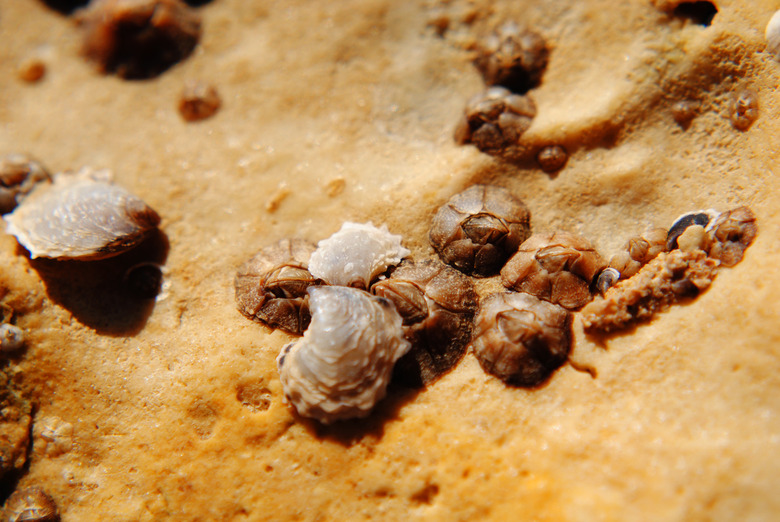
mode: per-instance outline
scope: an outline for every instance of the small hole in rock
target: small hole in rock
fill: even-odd
[[[264,386],[262,382],[251,382],[237,385],[236,399],[245,407],[254,413],[267,410],[270,406],[272,399],[272,395],[270,390]]]
[[[690,20],[694,23],[705,27],[710,25],[718,11],[717,7],[712,2],[706,1],[697,1],[695,2],[685,2],[681,3],[675,8],[673,13],[675,17],[683,18]]]
[[[439,487],[435,484],[428,484],[422,489],[416,493],[411,497],[411,500],[418,503],[430,504],[439,492]]]

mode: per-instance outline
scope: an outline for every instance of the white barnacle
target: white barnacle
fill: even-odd
[[[765,36],[767,43],[766,49],[778,60],[780,60],[780,10],[779,10],[773,14],[769,21],[765,31]]]
[[[376,403],[383,398],[396,361],[410,350],[410,343],[404,339],[401,317],[388,299],[374,297],[359,289],[343,287],[309,287],[311,323],[301,340],[284,348],[277,359],[286,400],[294,406],[299,415],[316,419],[326,424],[339,420],[367,416]]]
[[[372,223],[362,224],[345,222],[339,231],[328,238],[319,242],[318,247],[312,254],[308,266],[310,273],[315,277],[323,280],[332,285],[351,286],[367,289],[372,281],[390,267],[398,263],[411,252],[401,245],[401,236],[390,234],[385,224],[380,228],[374,227]]]
[[[66,259],[97,259],[119,254],[140,242],[146,234],[157,226],[160,219],[157,213],[139,198],[121,187],[89,176],[73,175],[57,175],[53,184],[37,188],[10,214],[5,217],[7,232],[13,235],[30,253],[32,258],[42,257]]]

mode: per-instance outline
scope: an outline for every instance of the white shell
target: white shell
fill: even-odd
[[[285,347],[277,359],[286,400],[293,404],[299,415],[314,418],[326,424],[337,420],[367,416],[377,401],[383,398],[396,361],[410,349],[410,343],[403,338],[402,319],[390,301],[372,296],[361,290],[345,287],[310,287],[308,291],[310,298],[311,322],[302,339]]]
[[[319,242],[318,247],[313,253],[308,265],[310,273],[315,277],[323,280],[332,285],[353,286],[368,288],[372,280],[397,263],[411,251],[401,246],[401,236],[390,234],[386,226],[377,229],[371,223],[365,224],[345,222],[339,231],[328,238]]]
[[[0,325],[0,353],[5,352],[10,352],[19,349],[24,343],[24,332],[17,326],[6,323]]]
[[[82,259],[97,259],[117,254],[137,244],[145,234],[159,224],[159,216],[140,199],[121,187],[86,177],[59,175],[52,185],[39,187],[31,194],[10,214],[5,217],[7,233],[14,235],[30,253],[32,258],[40,257]]]
[[[766,50],[774,55],[775,59],[780,60],[780,11],[776,11],[771,18],[766,28],[765,35],[767,43]]]

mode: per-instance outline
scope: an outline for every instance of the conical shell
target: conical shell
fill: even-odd
[[[33,192],[9,215],[5,217],[7,232],[13,235],[30,253],[32,258],[42,257],[66,259],[97,259],[116,255],[136,245],[147,233],[158,225],[160,220],[158,214],[140,199],[119,186],[90,179],[60,177],[50,186],[43,186]]]

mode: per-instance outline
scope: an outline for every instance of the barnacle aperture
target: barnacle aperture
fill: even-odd
[[[490,185],[475,185],[450,198],[446,203],[439,208],[433,219],[429,236],[431,244],[444,262],[467,274],[483,277],[493,275],[499,271],[506,261],[530,235],[530,213],[524,203],[505,189]]]
[[[549,58],[549,51],[546,41],[540,34],[528,29],[521,29],[516,23],[508,22],[477,43],[477,56],[475,64],[482,74],[487,85],[499,85],[518,93],[524,93],[540,84],[542,75],[547,66]]]
[[[462,117],[455,130],[455,141],[461,145],[472,143],[481,151],[493,155],[505,156],[512,159],[513,151],[523,133],[529,128],[536,113],[536,106],[529,95],[514,94],[505,88],[495,86],[488,89],[472,97],[467,103]]]
[[[319,242],[316,250],[312,253],[308,270],[316,277],[330,284],[368,289],[372,281],[392,266],[396,265],[411,252],[401,245],[401,236],[390,234],[385,224],[379,229],[370,223],[364,224],[345,222],[339,231],[328,238]]]
[[[292,404],[301,416],[313,418],[327,425],[338,420],[367,416],[376,403],[384,397],[396,361],[410,349],[410,343],[403,337],[402,320],[395,307],[389,300],[373,296],[362,290],[347,287],[327,286],[308,288],[312,320],[302,339],[284,348],[277,359],[278,366],[286,400]]]
[[[5,216],[7,232],[13,235],[30,253],[32,258],[40,257],[84,260],[110,257],[132,248],[160,223],[160,216],[143,201],[123,188],[113,184],[67,175],[59,175],[53,184],[40,186],[35,190],[10,214]]]
[[[83,52],[86,57],[97,63],[102,73],[114,73],[125,79],[143,79],[155,77],[190,55],[200,38],[201,28],[200,17],[195,11],[179,0],[94,0],[80,17],[85,30]]]
[[[720,261],[722,265],[729,267],[735,265],[742,259],[745,249],[752,243],[758,231],[755,215],[748,207],[742,206],[720,214],[711,221],[707,228],[710,243],[708,252],[711,257]]]
[[[307,289],[311,286],[321,283],[308,271],[308,262],[315,247],[313,243],[300,239],[283,239],[278,242],[263,249],[243,265],[237,272],[234,283],[236,300],[239,311],[247,318],[264,323],[273,328],[278,328],[294,334],[300,334],[308,327],[310,320]]]
[[[521,244],[516,254],[509,260],[501,271],[502,282],[508,288],[533,295],[572,310],[580,308],[591,299],[590,286],[595,276],[604,266],[602,259],[590,242],[583,238],[567,232],[558,231],[550,234],[535,234]]]
[[[566,361],[571,347],[571,314],[561,307],[539,299],[529,294],[508,292],[491,295],[483,301],[475,321],[476,325],[472,345],[476,356],[485,371],[500,378],[509,384],[530,387],[539,385]]]
[[[437,261],[428,260],[416,263],[406,261],[394,271],[390,278],[382,280],[372,286],[371,292],[392,301],[402,318],[405,336],[412,344],[410,352],[399,360],[395,369],[395,378],[408,385],[419,387],[431,383],[453,368],[464,354],[471,335],[473,317],[478,303],[478,298],[472,280],[460,272]]]

